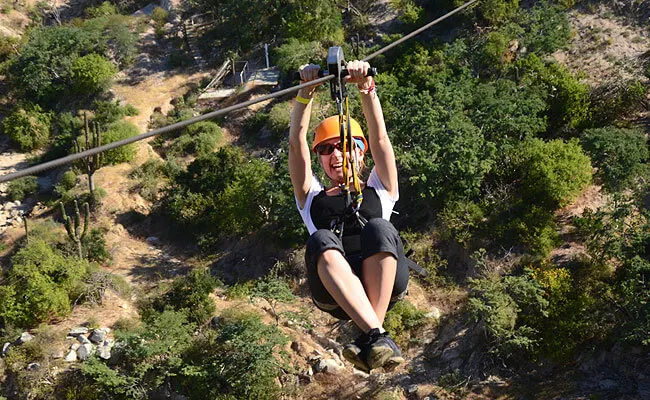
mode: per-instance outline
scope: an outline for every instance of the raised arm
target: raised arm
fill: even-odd
[[[382,108],[374,88],[374,81],[372,77],[367,77],[366,75],[370,67],[367,62],[359,61],[352,61],[347,64],[349,75],[346,80],[350,83],[356,83],[361,92],[362,107],[366,120],[368,128],[369,145],[375,165],[376,172],[380,180],[390,195],[394,198],[398,195],[398,181],[397,170],[394,152],[389,138],[387,134]]]
[[[310,152],[307,140],[307,134],[311,115],[312,99],[316,86],[304,88],[299,91],[295,102],[291,117],[289,140],[289,167],[290,175],[295,195],[300,206],[300,208],[304,207],[313,178],[311,165]],[[301,81],[307,82],[318,78],[319,65],[307,64],[300,68]]]

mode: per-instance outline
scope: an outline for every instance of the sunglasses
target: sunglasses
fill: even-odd
[[[320,155],[329,155],[333,153],[334,149],[337,149],[342,152],[343,150],[343,146],[342,142],[339,142],[334,144],[328,143],[319,144],[315,149],[316,153]]]

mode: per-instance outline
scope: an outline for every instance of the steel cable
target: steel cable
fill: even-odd
[[[125,139],[90,149],[40,164],[9,174],[0,177],[0,183],[6,182],[26,176],[36,174],[45,170],[68,164],[74,161],[102,152],[110,150],[151,137],[181,129],[195,123],[213,118],[267,100],[276,98],[299,90],[303,88],[328,81],[334,78],[334,75],[330,75],[254,99],[208,113],[183,121],[147,132]],[[420,28],[364,58],[363,61],[368,61],[437,24],[462,10],[479,1],[480,0],[472,0],[440,17],[428,24]]]

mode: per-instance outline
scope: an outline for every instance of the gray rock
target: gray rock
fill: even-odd
[[[343,371],[344,367],[337,362],[336,360],[332,359],[322,359],[315,364],[314,370],[316,373],[320,373],[337,374]]]
[[[84,335],[78,335],[77,338],[78,342],[82,344],[87,344],[91,343],[89,339]]]
[[[77,355],[78,359],[83,361],[84,360],[88,359],[94,352],[94,346],[90,343],[85,343],[87,344],[82,344],[80,348],[78,349],[77,350]]]
[[[11,343],[7,342],[3,345],[2,352],[2,356],[6,355],[10,347],[11,347]]]
[[[86,327],[74,327],[76,328],[72,328],[68,334],[68,336],[71,336],[76,337],[83,334],[87,334],[89,331],[90,330]]]
[[[99,355],[99,357],[105,360],[109,360],[111,357],[111,352],[112,346],[105,346],[103,345],[98,347]]]
[[[7,225],[7,218],[6,214],[2,213],[0,213],[0,226],[4,226]]]
[[[146,241],[151,244],[157,244],[159,242],[159,238],[154,236],[151,236],[146,238]]]
[[[52,353],[51,357],[54,359],[60,359],[64,357],[64,355],[63,351],[57,351],[53,353]]]
[[[217,329],[220,325],[222,321],[222,319],[220,316],[216,316],[211,319],[210,324],[213,329]]]
[[[73,343],[70,347],[71,350],[75,351],[81,347],[81,344],[77,342],[75,343]]]
[[[23,332],[20,337],[17,341],[17,345],[18,343],[19,345],[30,341],[34,339],[34,336],[30,334],[28,333],[30,332]]]
[[[75,350],[70,350],[66,356],[65,355],[64,361],[69,362],[73,362],[77,361],[77,354]]]
[[[367,373],[363,371],[359,370],[355,368],[353,368],[353,375],[356,376],[363,378],[368,378],[370,375]]]
[[[95,329],[89,337],[88,339],[93,343],[98,344],[104,342],[108,333],[108,329],[107,328],[104,328],[100,329]]]
[[[40,364],[35,362],[32,362],[27,365],[26,369],[30,371],[35,371],[40,369]]]
[[[419,388],[418,389],[418,385],[414,384],[413,384],[411,385],[410,385],[406,388],[405,393],[408,395],[412,395],[417,393]]]

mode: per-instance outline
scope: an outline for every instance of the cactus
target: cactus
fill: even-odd
[[[81,217],[78,205],[77,200],[74,200],[74,205],[75,211],[74,218],[67,215],[63,203],[61,203],[61,210],[64,223],[68,236],[73,242],[77,244],[79,259],[83,258],[83,253],[82,244],[88,228],[89,214],[89,206],[87,202],[83,204],[84,213],[83,228],[81,230]]]
[[[74,142],[75,152],[78,153],[101,145],[101,131],[98,123],[92,123],[92,132],[91,130],[85,112],[84,114],[84,130],[85,144],[80,144],[80,137],[77,137]],[[88,177],[90,194],[93,202],[96,200],[95,193],[95,188],[93,176],[95,172],[103,166],[103,153],[99,153],[94,155],[86,157],[81,161],[83,167]]]

